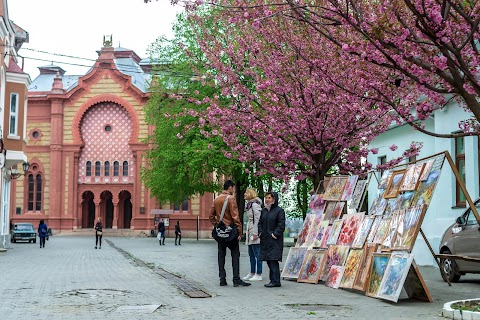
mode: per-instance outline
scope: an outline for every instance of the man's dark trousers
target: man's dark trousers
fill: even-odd
[[[239,273],[239,256],[240,258],[239,242],[237,238],[236,238],[226,244],[218,243],[218,255],[219,275],[220,279],[226,279],[225,262],[226,253],[228,248],[230,249],[231,253],[232,260],[233,278],[234,283],[240,280]]]

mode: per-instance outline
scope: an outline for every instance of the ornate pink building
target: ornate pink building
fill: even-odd
[[[106,43],[99,53],[99,58],[85,76],[68,76],[61,67],[51,65],[40,68],[40,74],[29,87],[27,129],[27,153],[30,169],[24,177],[15,181],[11,210],[12,221],[28,221],[36,223],[43,218],[54,231],[92,228],[96,217],[101,216],[106,228],[118,229],[151,230],[154,226],[154,217],[170,217],[172,226],[178,219],[181,223],[183,234],[187,236],[196,235],[198,228],[200,237],[208,237],[211,229],[207,215],[214,196],[194,197],[179,205],[166,204],[161,207],[142,183],[140,176],[141,168],[145,164],[144,153],[150,146],[143,142],[154,129],[145,122],[144,107],[149,97],[148,88],[150,80],[148,60],[141,60],[132,50],[111,47]],[[173,213],[166,215],[152,215],[160,209],[167,209]]]

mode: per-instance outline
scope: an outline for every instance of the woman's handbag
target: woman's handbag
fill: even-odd
[[[233,239],[237,237],[238,230],[237,226],[233,223],[229,226],[226,226],[222,219],[223,219],[226,208],[228,201],[229,196],[227,196],[223,205],[222,210],[219,221],[214,227],[212,230],[212,236],[217,242],[222,243],[227,243],[233,240]]]
[[[101,236],[102,235],[102,231],[97,231],[97,235]]]

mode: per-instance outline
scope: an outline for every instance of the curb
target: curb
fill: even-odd
[[[451,308],[451,305],[457,303],[465,302],[470,301],[480,301],[480,297],[475,299],[459,300],[445,303],[443,308],[442,315],[443,317],[451,319],[455,319],[476,320],[480,320],[480,312],[465,311]]]

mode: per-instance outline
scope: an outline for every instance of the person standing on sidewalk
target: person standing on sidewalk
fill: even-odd
[[[224,184],[222,193],[215,199],[209,215],[209,220],[214,227],[219,221],[225,201],[227,201],[225,212],[222,220],[227,227],[234,223],[238,229],[238,234],[233,240],[226,243],[222,243],[218,242],[218,262],[220,282],[220,286],[227,286],[225,266],[226,249],[229,248],[231,252],[233,275],[233,279],[234,287],[252,285],[240,279],[239,272],[239,262],[240,254],[239,243],[242,233],[242,225],[239,218],[238,209],[235,197],[233,196],[235,188],[235,184],[231,180],[227,180]]]
[[[39,221],[38,232],[40,243],[40,248],[44,248],[45,246],[45,242],[46,238],[48,235],[48,229],[47,225],[44,221],[43,219]]]
[[[165,224],[164,219],[160,219],[160,221],[158,225],[158,234],[159,244],[162,245],[162,244],[165,245]]]
[[[243,280],[256,281],[262,281],[262,266],[263,262],[260,258],[260,242],[258,226],[261,214],[261,207],[262,203],[261,199],[257,197],[257,193],[254,189],[248,188],[246,191],[244,196],[247,201],[246,207],[245,208],[248,219],[245,244],[248,246],[248,252],[250,259],[250,273],[243,278]]]
[[[101,249],[103,232],[103,226],[101,217],[98,217],[94,229],[95,229],[96,239],[96,243],[95,248],[96,250],[98,245],[100,246],[97,248]]]
[[[175,245],[177,245],[177,238],[178,240],[178,245],[181,245],[181,237],[182,239],[180,225],[178,219],[175,226]]]
[[[260,221],[258,226],[260,235],[260,256],[261,260],[266,261],[270,271],[269,275],[270,283],[263,285],[266,287],[281,287],[279,261],[282,261],[283,249],[283,235],[285,228],[285,213],[283,209],[278,206],[278,194],[275,192],[267,192],[265,198],[265,206],[262,210]]]

